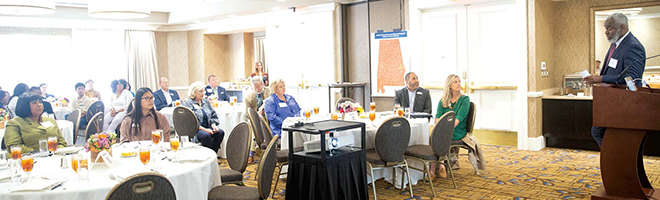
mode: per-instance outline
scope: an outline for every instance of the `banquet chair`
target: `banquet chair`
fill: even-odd
[[[108,194],[105,199],[109,200],[144,199],[174,200],[176,199],[175,191],[171,183],[167,178],[160,174],[152,172],[148,172],[146,173],[140,173],[127,178],[123,180],[118,184],[114,186]]]
[[[266,118],[260,117],[262,128],[262,132],[264,141],[271,141],[273,137],[272,131],[271,131],[268,120]]]
[[[74,131],[73,138],[73,144],[75,145],[77,140],[79,129],[78,130],[80,119],[80,110],[76,109],[75,109],[68,115],[66,120],[71,121],[73,124],[73,133]]]
[[[96,113],[102,112],[106,111],[104,109],[104,105],[102,101],[97,101],[93,103],[92,104],[88,109],[86,115],[86,116],[88,123],[91,119]]]
[[[276,147],[278,136],[275,136],[270,142],[262,156],[257,173],[259,178],[257,182],[257,188],[254,188],[242,186],[219,186],[214,188],[208,192],[208,200],[232,200],[236,199],[247,200],[260,200],[268,198],[272,184],[272,180],[276,161]]]
[[[256,141],[256,145],[262,150],[265,150],[268,144],[269,140],[265,140],[264,138],[262,126],[262,122],[259,115],[256,111],[251,108],[248,108],[248,118],[250,122],[251,128],[252,131]]]
[[[370,149],[366,151],[366,155],[367,165],[370,171],[372,186],[375,200],[377,200],[376,191],[376,186],[373,174],[374,174],[373,170],[375,169],[394,168],[396,173],[396,168],[402,169],[404,179],[408,173],[408,180],[410,196],[413,197],[412,183],[407,162],[404,158],[404,154],[409,143],[411,131],[409,121],[402,117],[394,117],[383,122],[376,132],[375,141],[375,149]],[[396,174],[394,174],[393,183],[396,183]],[[402,190],[405,190],[405,185],[402,184]]]
[[[88,123],[87,127],[85,130],[85,142],[91,135],[102,132],[103,124],[103,112],[99,112],[95,114]]]
[[[184,135],[182,136],[187,136],[195,141],[196,141],[196,133],[199,128],[199,124],[196,117],[192,111],[188,108],[183,106],[178,106],[174,108],[172,118],[175,131],[177,132],[179,136]]]
[[[450,149],[453,149],[453,151],[450,151],[450,157],[453,156],[467,155],[471,164],[473,165],[476,174],[480,174],[476,156],[474,155],[470,155],[470,153],[460,154],[459,153],[460,148],[470,151],[474,152],[476,151],[469,146],[462,140],[452,140]],[[466,133],[467,131],[466,137],[472,136],[474,127],[474,123],[476,116],[476,108],[474,103],[470,101],[470,107],[468,113],[466,117]],[[456,158],[455,164],[458,168],[458,162]]]
[[[282,171],[284,166],[289,164],[289,153],[288,149],[281,150],[283,149],[278,148],[276,154],[278,173],[276,177],[276,181],[273,190],[273,196],[275,193],[279,180],[280,175],[283,175],[288,173],[282,173]],[[261,123],[265,125],[266,126],[262,127],[264,135],[267,136],[273,137],[272,131],[271,131],[270,127],[266,125],[266,119],[262,119],[264,123]],[[294,152],[298,152],[304,150],[301,148],[296,148],[292,147]]]
[[[343,97],[339,99],[338,99],[335,105],[335,110],[338,106],[338,105],[347,101],[355,102],[356,101],[351,98],[347,97]]]
[[[414,145],[407,148],[405,154],[407,159],[417,160],[424,163],[424,169],[420,169],[412,166],[410,168],[423,172],[425,177],[427,176],[431,182],[431,189],[433,192],[434,197],[436,196],[432,180],[429,173],[429,164],[441,162],[445,165],[448,170],[455,189],[457,188],[452,171],[447,162],[448,158],[449,149],[453,133],[454,126],[454,122],[456,115],[453,111],[450,111],[441,116],[433,129],[429,138],[429,145]]]
[[[223,168],[218,171],[220,171],[221,179],[223,184],[231,184],[244,185],[243,178],[243,173],[246,169],[250,148],[250,126],[245,122],[241,122],[232,130],[226,143],[232,145],[227,145],[226,149],[227,161],[230,169]]]

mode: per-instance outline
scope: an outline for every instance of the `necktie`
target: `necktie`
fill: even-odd
[[[258,110],[261,106],[263,102],[263,99],[262,94],[258,94],[256,95],[257,101],[257,108]]]
[[[216,97],[219,97],[217,91],[217,87],[213,89],[213,92]]]
[[[610,60],[612,55],[616,48],[616,43],[612,43],[610,48],[608,52],[608,55],[605,61],[604,62],[605,65],[602,67],[601,72],[600,74],[603,75],[605,74],[609,65]]]

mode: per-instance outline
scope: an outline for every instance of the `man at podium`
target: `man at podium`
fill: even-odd
[[[604,23],[606,37],[611,44],[601,67],[600,75],[592,75],[586,77],[582,80],[589,84],[600,83],[621,84],[625,84],[624,77],[630,77],[634,80],[642,77],[645,66],[645,60],[646,56],[644,47],[636,37],[632,34],[628,28],[628,19],[623,13],[614,13],[609,16]],[[592,135],[600,147],[606,128],[593,126],[591,130]]]

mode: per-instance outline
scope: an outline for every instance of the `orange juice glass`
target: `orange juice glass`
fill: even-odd
[[[376,109],[376,103],[375,102],[371,102],[370,105],[370,111],[375,111]]]
[[[309,110],[305,110],[305,112],[304,113],[306,118],[309,119],[311,114],[311,111]]]
[[[376,116],[374,111],[370,111],[369,114],[369,118],[372,123],[375,119],[376,117]]]
[[[78,168],[79,170],[82,169],[88,169],[88,160],[86,159],[80,159],[79,162]]]
[[[33,157],[28,155],[25,155],[21,157],[21,166],[23,170],[23,171],[28,173],[28,177],[29,177],[29,173],[33,168],[34,162]]]
[[[82,156],[78,154],[74,155],[72,155],[71,158],[71,167],[77,174],[78,172],[79,167],[79,162],[82,158]]]
[[[145,165],[149,162],[150,158],[150,151],[149,149],[145,147],[146,148],[141,148],[139,153],[140,161]]]
[[[230,106],[233,106],[235,102],[234,101],[230,101]]]
[[[401,117],[405,114],[404,113],[403,109],[399,108],[397,111],[398,116]]]
[[[319,112],[319,106],[315,106],[314,109],[314,114],[318,114]]]
[[[170,145],[172,150],[176,152],[178,149],[180,145],[179,137],[175,135],[174,135],[170,137]]]
[[[153,130],[152,133],[152,142],[155,144],[159,144],[160,141],[162,137],[162,130],[158,129],[159,130]]]
[[[334,113],[331,113],[331,116],[332,120],[337,120],[338,118],[338,114],[336,112],[332,112]]]
[[[49,151],[54,152],[57,150],[58,144],[57,137],[48,137],[47,144],[48,142],[48,147]]]
[[[10,152],[11,158],[15,160],[20,159],[21,157],[22,150],[20,146],[12,146]]]

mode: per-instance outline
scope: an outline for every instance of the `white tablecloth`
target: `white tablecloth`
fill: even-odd
[[[177,163],[166,161],[161,161],[162,169],[158,171],[170,180],[173,186],[176,194],[177,199],[207,199],[207,194],[213,187],[221,185],[221,181],[218,167],[214,152],[206,148],[198,148],[179,151],[180,155],[201,154],[208,157],[204,162],[195,162]],[[44,199],[61,200],[79,199],[100,200],[104,199],[110,191],[121,180],[112,180],[109,175],[116,170],[110,169],[104,163],[96,163],[90,171],[90,177],[88,181],[81,181],[73,180],[65,182],[62,187],[52,190],[48,190],[36,192],[10,192],[10,189],[18,185],[8,182],[4,182],[0,183],[0,200]],[[30,177],[47,177],[53,179],[62,179],[75,177],[75,174],[71,168],[63,169],[60,168],[60,156],[45,158],[35,158],[35,165]],[[114,153],[120,151],[113,147],[113,153],[115,159],[119,161],[122,169],[145,170],[146,168],[140,161],[138,156],[127,158],[119,158],[120,153]],[[167,152],[160,155],[168,155],[172,152]],[[167,142],[160,144],[170,146]],[[148,144],[148,142],[142,141],[141,144]],[[2,171],[1,173],[7,173],[7,171]]]
[[[430,128],[428,119],[409,119],[411,127],[411,136],[409,146],[421,144],[424,145],[428,145],[429,143]],[[392,112],[384,112],[378,114],[376,119],[373,123],[367,119],[361,118],[357,121],[365,122],[366,126],[366,132],[365,134],[366,140],[365,144],[367,149],[372,149],[375,145],[375,137],[377,129],[381,123],[391,116],[387,115]],[[319,139],[319,136],[313,136],[306,134],[294,133],[293,144],[294,147],[302,147],[304,142],[312,140]],[[353,135],[354,141],[353,146],[359,147],[361,143],[360,129],[354,129],[352,130],[344,131],[335,133],[335,137],[349,135]],[[393,174],[391,169],[386,169],[382,170],[374,170],[374,181],[382,178],[391,183],[392,183]],[[419,171],[410,169],[412,184],[416,185],[418,180],[423,180],[423,173]],[[289,149],[288,132],[282,132],[282,136],[281,145],[282,149]],[[423,169],[425,165],[421,162],[412,160],[408,160],[408,165]],[[299,118],[288,118],[283,122],[283,127],[293,125]],[[402,175],[402,171],[398,170],[395,185],[400,188]],[[313,117],[309,120],[314,121],[326,120],[330,118],[325,115],[321,115],[317,118]],[[367,177],[368,182],[371,182],[370,177]],[[405,184],[407,184],[408,180],[405,180]],[[383,116],[378,115],[383,114]]]
[[[218,115],[220,123],[217,127],[225,131],[225,135],[220,149],[218,152],[218,156],[226,159],[226,147],[228,138],[232,131],[235,126],[242,122],[246,121],[245,116],[245,107],[243,103],[238,103],[233,106],[223,105],[219,107],[214,109]],[[165,115],[169,123],[173,128],[173,122],[172,118],[173,114],[173,107],[165,107],[159,111],[164,115]]]
[[[66,120],[65,116],[73,111],[73,110],[67,107],[53,107],[53,111],[55,115],[57,120]]]
[[[74,144],[73,143],[74,131],[73,124],[72,122],[65,120],[57,120],[56,123],[61,132],[63,137],[69,146]],[[5,132],[6,129],[0,129],[0,142],[4,136]]]

